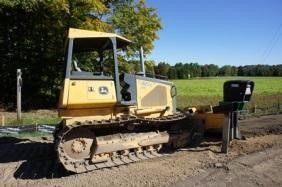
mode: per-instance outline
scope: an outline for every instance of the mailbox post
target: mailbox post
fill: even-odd
[[[219,106],[214,107],[213,110],[216,113],[224,113],[225,115],[226,120],[222,130],[222,152],[227,153],[229,144],[233,139],[241,139],[241,135],[239,129],[238,116],[238,112],[243,109],[244,105],[250,101],[253,91],[254,87],[254,83],[253,81],[245,80],[229,80],[231,81],[227,81],[224,83],[223,94],[223,101],[219,102]]]

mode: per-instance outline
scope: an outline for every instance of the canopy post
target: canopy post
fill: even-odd
[[[144,56],[143,52],[143,48],[141,45],[140,50],[140,54],[139,52],[140,56],[141,70],[142,73],[145,78],[146,72],[145,71]]]

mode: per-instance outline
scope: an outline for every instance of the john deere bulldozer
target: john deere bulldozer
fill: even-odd
[[[76,29],[69,29],[68,40],[66,46],[66,66],[65,77],[59,101],[59,115],[63,120],[57,127],[54,134],[55,138],[55,146],[59,160],[67,170],[78,173],[84,172],[107,167],[112,167],[137,161],[161,156],[164,149],[173,149],[196,144],[202,139],[204,129],[220,129],[225,119],[223,114],[214,114],[208,107],[196,110],[192,108],[186,111],[178,111],[176,107],[176,86],[167,80],[146,76],[145,70],[135,74],[131,74],[121,71],[119,66],[118,57],[131,42],[127,39],[116,34],[84,30]],[[141,63],[143,60],[140,54]]]

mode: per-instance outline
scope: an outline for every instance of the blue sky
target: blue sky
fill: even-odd
[[[158,63],[165,62],[172,64],[179,62],[187,63],[196,62],[200,64],[233,65],[270,64],[282,64],[282,0],[173,0],[146,0],[147,5],[157,9],[157,13],[161,19],[163,28],[159,33],[159,38],[155,43],[155,47],[151,54],[146,58],[154,60]]]

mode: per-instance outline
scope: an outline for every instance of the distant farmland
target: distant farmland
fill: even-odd
[[[278,104],[278,105],[282,104],[282,77],[214,77],[212,78],[201,78],[185,80],[172,80],[175,84],[177,88],[178,102],[178,107],[182,108],[188,105],[190,106],[199,105],[206,105],[208,104],[217,105],[218,101],[222,100],[223,96],[223,85],[225,81],[230,80],[251,80],[255,82],[255,87],[252,102],[248,105],[252,106],[267,107],[272,106]]]

